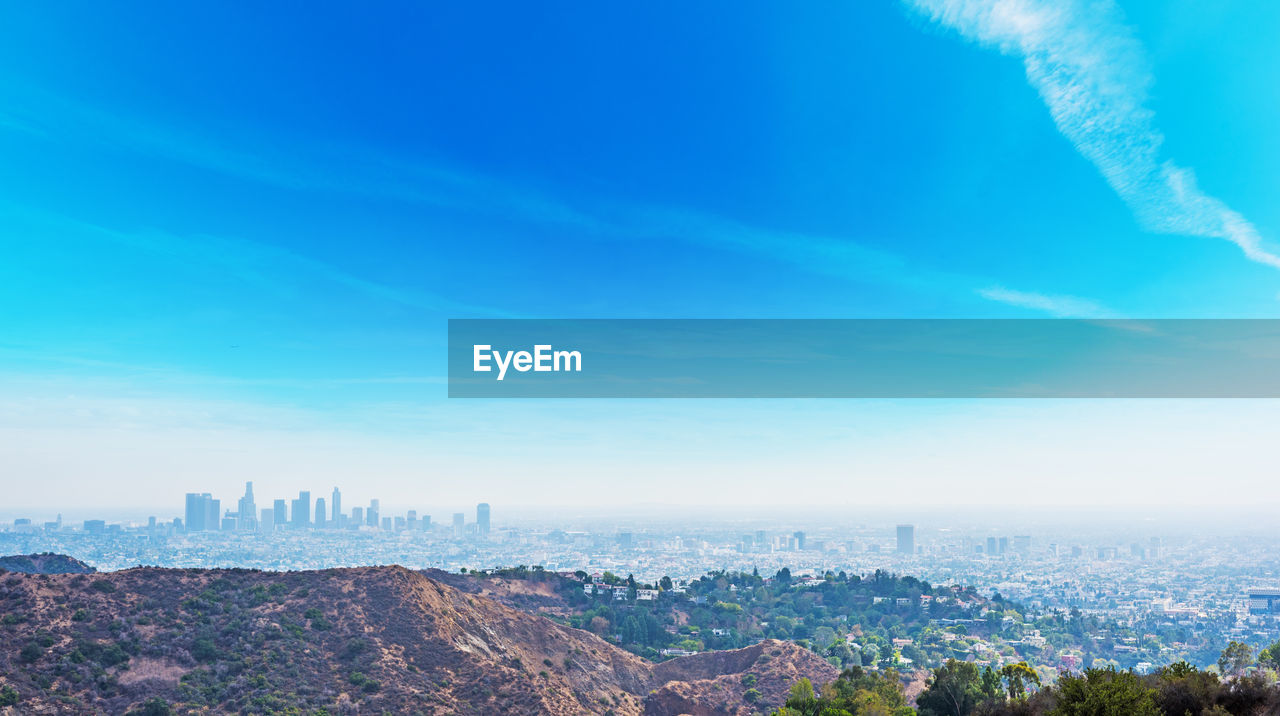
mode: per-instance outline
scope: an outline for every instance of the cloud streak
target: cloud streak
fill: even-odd
[[[992,286],[976,291],[979,295],[986,299],[1014,306],[1043,312],[1056,317],[1089,318],[1117,318],[1115,313],[1091,300],[1072,296],[1053,295],[1009,289],[1001,286]]]
[[[1264,247],[1261,235],[1249,221],[1222,201],[1199,190],[1193,172],[1162,156],[1163,135],[1156,126],[1154,114],[1145,104],[1152,79],[1141,43],[1134,37],[1113,0],[903,0],[937,24],[950,28],[970,40],[1022,59],[1029,83],[1039,92],[1060,132],[1098,169],[1115,192],[1129,205],[1145,231],[1225,239],[1237,245],[1249,260],[1280,269],[1280,256]]]
[[[67,235],[85,235],[138,251],[166,257],[176,262],[200,265],[258,286],[281,296],[300,298],[296,284],[309,277],[376,299],[441,314],[504,318],[520,317],[516,313],[488,306],[459,302],[431,292],[408,286],[398,286],[364,278],[331,264],[277,245],[234,237],[203,234],[189,235],[156,230],[121,230],[52,213],[31,210],[1,200],[0,207],[14,215],[21,215],[33,225]]]
[[[871,285],[895,287],[924,294],[974,295],[974,287],[991,283],[994,277],[967,275],[919,263],[877,244],[842,235],[826,235],[762,226],[688,208],[595,200],[588,207],[504,179],[456,167],[392,157],[365,146],[329,147],[287,138],[264,145],[234,133],[206,134],[137,116],[125,115],[44,92],[22,94],[23,105],[42,107],[52,119],[43,123],[0,119],[0,127],[64,141],[117,147],[138,155],[179,163],[266,186],[293,191],[360,196],[487,215],[500,214],[574,230],[576,236],[606,240],[644,241],[659,237],[741,254],[758,256],[814,274]],[[226,236],[192,235],[182,231],[122,231],[94,222],[27,211],[33,220],[83,232],[137,249],[211,266],[285,296],[295,293],[287,277],[312,276],[372,297],[442,313],[497,317],[519,317],[492,307],[457,303],[430,292],[372,281],[285,247]],[[1036,301],[1015,304],[1035,311]],[[1054,315],[1094,315],[1089,311]],[[0,202],[0,208],[20,209]]]

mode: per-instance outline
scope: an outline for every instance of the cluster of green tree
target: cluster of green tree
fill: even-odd
[[[868,671],[856,666],[843,671],[835,681],[823,686],[817,693],[809,679],[802,679],[793,686],[784,707],[775,712],[775,716],[913,716],[917,712],[908,705],[898,673],[892,669],[881,672]]]
[[[1222,647],[1222,636],[1236,625],[1233,616],[1223,616],[1211,621],[1188,624],[1152,612],[1131,623],[1120,623],[1114,619],[1083,613],[1077,606],[1066,610],[1056,610],[1027,620],[1026,624],[1014,626],[1038,630],[1048,641],[1043,651],[1046,656],[1068,649],[1080,657],[1083,664],[1103,668],[1110,666],[1121,668],[1133,667],[1142,662],[1159,663],[1173,659],[1182,659],[1194,664],[1211,665]],[[1032,659],[1041,655],[1029,652],[1022,655]]]
[[[916,701],[915,709],[908,707],[900,678],[893,670],[872,674],[856,667],[844,671],[837,680],[816,690],[806,679],[794,685],[784,707],[775,712],[777,716],[1033,716],[1251,716],[1280,713],[1280,688],[1273,669],[1255,667],[1252,652],[1248,646],[1234,641],[1221,653],[1217,671],[1199,669],[1182,661],[1145,675],[1109,667],[1064,674],[1054,684],[1042,684],[1037,671],[1024,662],[1006,665],[999,669],[953,660],[935,669]],[[1280,659],[1280,642],[1264,650],[1261,663],[1274,667]]]
[[[660,649],[672,647],[698,651],[739,648],[769,637],[794,641],[822,653],[838,667],[937,663],[966,652],[969,640],[947,640],[929,624],[931,619],[961,619],[975,622],[983,606],[993,606],[971,590],[935,589],[926,582],[881,571],[865,576],[830,572],[818,581],[808,580],[802,584],[784,567],[768,580],[756,572],[713,571],[675,591],[667,576],[652,585],[609,573],[602,575],[601,583],[628,587],[625,599],[584,593],[581,582],[565,579],[556,586],[563,599],[577,610],[566,622],[614,640],[636,653],[656,658]],[[1003,610],[990,619],[957,630],[976,637],[1002,625]],[[545,579],[547,573],[519,568],[502,571],[501,577]],[[636,600],[636,589],[659,589],[660,597],[655,601]],[[891,640],[909,638],[924,645],[896,648]],[[851,646],[845,639],[852,625],[857,625],[856,642]],[[933,638],[915,639],[934,631]],[[932,598],[927,606],[920,597]]]
[[[1021,606],[1000,596],[985,599],[972,589],[940,589],[918,579],[880,571],[864,576],[831,571],[818,580],[796,578],[784,567],[767,580],[757,572],[712,571],[674,591],[672,579],[664,577],[655,584],[640,583],[633,577],[605,573],[600,581],[609,586],[626,586],[625,599],[616,600],[613,593],[587,595],[581,586],[590,576],[580,571],[573,580],[534,566],[489,572],[497,576],[555,582],[559,593],[578,613],[561,621],[596,633],[648,658],[659,658],[660,649],[671,647],[700,651],[738,648],[766,638],[790,640],[811,648],[839,668],[855,666],[909,670],[937,667],[950,659],[969,660],[975,652],[993,649],[1001,660],[1025,660],[1038,668],[1042,677],[1054,677],[1064,654],[1070,654],[1079,666],[1124,669],[1181,658],[1197,665],[1211,665],[1222,645],[1221,635],[1233,624],[1194,628],[1152,615],[1137,624],[1124,624],[1073,608],[1031,617]],[[637,600],[637,589],[659,589],[658,601]]]

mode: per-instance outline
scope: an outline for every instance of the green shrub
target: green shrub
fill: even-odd
[[[118,644],[112,643],[102,648],[96,660],[105,667],[110,667],[129,661],[129,656]]]
[[[358,638],[354,638],[347,642],[343,649],[340,656],[346,660],[350,660],[354,658],[367,650],[368,644],[365,640]]]
[[[22,648],[19,654],[20,660],[25,663],[33,663],[43,656],[45,649],[35,642],[31,642]]]
[[[193,642],[190,653],[196,660],[204,662],[213,661],[217,659],[218,653],[217,649],[212,639],[206,638],[198,638]]]
[[[145,702],[140,706],[127,712],[125,716],[171,716],[173,713],[171,706],[163,699],[159,697],[153,697]]]

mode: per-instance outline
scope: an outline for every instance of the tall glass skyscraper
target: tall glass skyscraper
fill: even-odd
[[[901,554],[915,554],[914,526],[909,524],[901,524],[897,526],[897,552]]]
[[[309,491],[300,491],[299,498],[293,501],[291,524],[297,528],[303,528],[311,526],[311,500]]]
[[[246,481],[245,495],[239,500],[237,508],[237,528],[241,530],[251,530],[255,528],[257,516],[257,510],[254,498],[252,481]]]

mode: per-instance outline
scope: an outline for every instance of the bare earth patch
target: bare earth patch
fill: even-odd
[[[119,673],[118,682],[123,685],[130,685],[145,681],[151,681],[167,683],[171,685],[176,685],[180,679],[189,669],[164,660],[144,657],[138,657],[130,661],[128,670]]]

